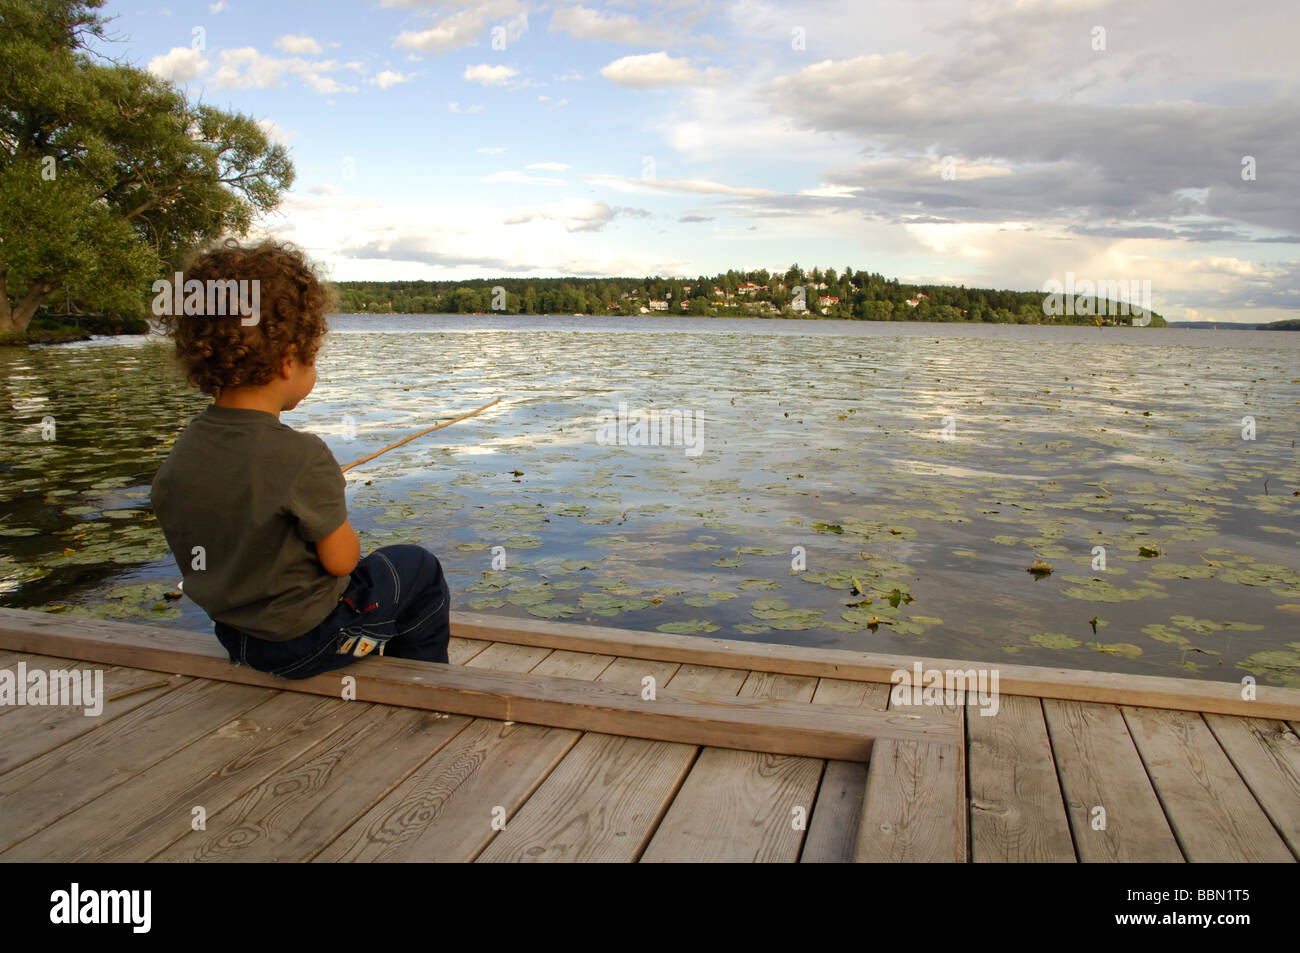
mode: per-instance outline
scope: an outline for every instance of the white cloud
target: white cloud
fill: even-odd
[[[563,172],[571,167],[567,164],[554,162],[540,162],[528,164],[524,168],[531,169],[539,169],[549,171]]]
[[[736,187],[706,180],[665,180],[653,178],[636,178],[606,174],[583,175],[584,179],[624,192],[648,193],[660,191],[698,193],[742,197],[769,197],[781,195],[783,193],[763,188]]]
[[[370,83],[378,86],[383,90],[393,85],[407,81],[411,78],[411,74],[404,74],[390,70],[383,70],[367,81]]]
[[[208,8],[210,13],[214,14],[218,14],[224,11],[226,7],[224,0],[218,0],[218,2],[210,4]]]
[[[550,32],[563,31],[578,39],[598,39],[610,42],[643,45],[669,43],[681,38],[668,31],[653,27],[626,15],[604,15],[597,10],[578,5],[557,10],[552,16],[550,22]]]
[[[480,105],[464,106],[457,102],[448,102],[449,111],[456,114],[471,114],[481,112],[484,106]]]
[[[483,154],[498,154],[507,151],[505,147],[493,146],[487,146],[483,147],[479,147],[476,151]]]
[[[479,83],[486,86],[493,86],[504,85],[508,80],[517,75],[519,71],[512,67],[504,65],[496,65],[481,64],[466,67],[462,77],[467,81]]]
[[[601,75],[613,82],[638,88],[677,85],[707,85],[719,82],[726,76],[725,71],[718,68],[694,69],[686,58],[673,58],[663,51],[653,53],[623,57],[608,64],[600,70]]]
[[[332,195],[339,194],[340,190],[336,186],[329,184],[317,184],[308,188],[308,192],[312,194],[327,195]]]
[[[262,54],[254,46],[221,51],[221,65],[213,76],[217,84],[227,88],[265,88],[282,84],[285,74],[296,75],[316,93],[356,92],[356,87],[342,84],[326,74],[341,68],[334,60],[311,61],[300,58],[279,58]]]
[[[575,69],[562,74],[553,74],[552,79],[558,82],[573,81],[582,80],[582,74]]]
[[[604,202],[570,197],[559,202],[542,205],[518,211],[502,219],[503,224],[521,224],[541,219],[560,222],[568,232],[599,231],[620,213],[619,209],[612,208]]]
[[[202,53],[189,47],[174,47],[168,53],[154,57],[148,62],[147,71],[169,82],[187,83],[195,79],[209,67],[209,61],[203,57]]]
[[[554,178],[538,176],[530,176],[513,170],[494,173],[483,177],[480,181],[487,183],[537,184],[556,185],[563,185],[563,180]]]
[[[843,198],[852,197],[856,192],[860,191],[860,187],[854,186],[836,186],[823,184],[816,188],[801,190],[796,193],[803,196],[833,198]]]
[[[489,39],[489,25],[501,26],[500,36],[509,44],[518,40],[527,29],[527,11],[521,0],[484,0],[436,19],[427,29],[401,32],[394,41],[394,47],[430,54],[442,53]],[[383,6],[409,6],[415,4],[386,2]],[[511,17],[505,24],[498,23],[505,17]]]
[[[288,145],[293,138],[293,134],[276,123],[271,119],[263,119],[257,120],[256,124],[261,128],[272,142],[284,145]]]
[[[292,55],[318,55],[322,53],[322,49],[319,43],[311,36],[290,34],[281,37],[275,42],[275,46],[285,52]]]

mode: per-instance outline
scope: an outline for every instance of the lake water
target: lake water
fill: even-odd
[[[318,360],[318,387],[284,422],[320,434],[342,464],[500,396],[501,405],[349,471],[348,506],[366,549],[397,542],[424,544],[444,561],[456,609],[789,644],[1143,673],[1300,686],[1300,467],[1300,333],[735,319],[490,316],[337,316]],[[208,400],[187,388],[162,341],[139,338],[0,352],[6,412],[0,419],[0,603],[113,618],[156,619],[210,632],[206,617],[189,600],[165,601],[179,576],[148,507],[148,484],[178,431]],[[664,445],[636,445],[649,415],[679,426]],[[1026,571],[1037,560],[1051,565],[1049,575]]]

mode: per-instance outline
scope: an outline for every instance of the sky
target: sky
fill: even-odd
[[[289,4],[277,0],[147,4],[109,0],[109,55],[173,81],[196,100],[250,115],[289,149],[298,177],[277,211],[259,222],[258,232],[295,242],[339,280],[586,276],[706,276],[730,269],[851,266],[907,281],[1038,291],[1051,281],[1150,281],[1152,307],[1170,320],[1261,321],[1300,317],[1300,56],[1300,2],[1202,0],[831,0],[798,4],[745,0],[586,2],[363,0]]]

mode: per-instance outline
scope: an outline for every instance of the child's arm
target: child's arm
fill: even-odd
[[[324,569],[333,576],[349,576],[359,561],[360,547],[359,539],[349,520],[345,520],[342,525],[332,533],[315,543],[318,557]]]
[[[347,577],[357,565],[360,554],[360,541],[348,518],[345,496],[346,480],[328,447],[316,435],[302,434],[312,446],[303,452],[310,460],[297,476],[289,493],[287,512],[298,520],[298,533],[302,539],[313,544],[322,568],[332,576]]]

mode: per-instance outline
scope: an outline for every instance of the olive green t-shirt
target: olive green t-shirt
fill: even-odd
[[[319,562],[314,543],[336,531],[346,519],[345,478],[327,445],[316,435],[294,430],[266,411],[211,405],[197,415],[179,437],[152,483],[152,504],[183,578],[183,591],[213,619],[255,637],[272,641],[291,640],[312,630],[334,610],[350,579],[329,574]]]

